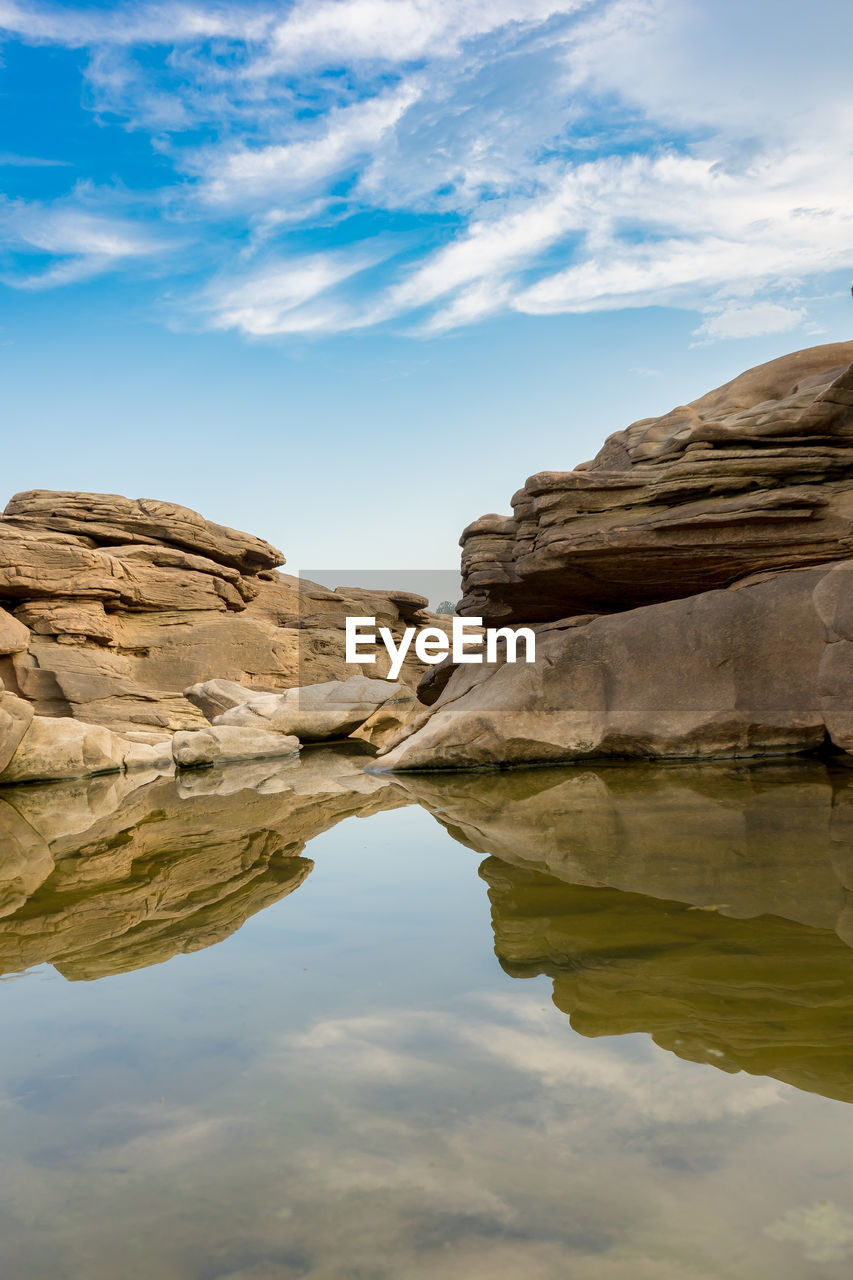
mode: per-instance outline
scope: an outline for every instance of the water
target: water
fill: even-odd
[[[851,920],[853,777],[822,765],[541,770],[500,775],[369,779],[348,756],[315,750],[299,764],[258,764],[172,779],[113,779],[0,792],[0,1026],[0,1262],[13,1280],[269,1280],[404,1277],[414,1280],[663,1280],[849,1277],[853,1251],[853,931]]]

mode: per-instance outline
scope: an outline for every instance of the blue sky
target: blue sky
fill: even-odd
[[[568,468],[594,453],[607,432],[694,397],[752,364],[799,347],[851,337],[853,260],[851,5],[832,0],[476,0],[307,0],[276,4],[17,4],[0,0],[0,340],[6,488],[87,488],[172,499],[268,537],[287,551],[289,565],[437,568],[455,563],[460,528],[487,510],[508,511],[511,494],[532,471]]]

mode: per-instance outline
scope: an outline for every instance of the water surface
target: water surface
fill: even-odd
[[[853,962],[851,776],[818,764],[758,768],[637,766],[390,780],[361,774],[361,760],[317,750],[298,763],[247,765],[171,779],[111,779],[0,792],[0,1260],[14,1280],[277,1280],[375,1277],[610,1280],[847,1278],[853,1256]]]

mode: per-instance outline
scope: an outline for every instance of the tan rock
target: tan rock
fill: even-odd
[[[212,722],[214,717],[234,707],[240,706],[252,696],[253,689],[226,679],[212,679],[191,686],[183,691],[183,696],[201,711],[206,718]]]
[[[0,777],[17,750],[33,719],[33,710],[29,704],[3,688],[2,680],[0,683]]]
[[[171,761],[166,748],[130,742],[101,726],[90,725],[65,717],[48,718],[33,716],[10,761],[0,773],[0,784],[81,777],[139,767],[170,767]]]
[[[422,709],[421,704],[413,691],[403,688],[398,696],[389,699],[375,710],[362,725],[349,735],[351,739],[362,741],[374,747],[381,747],[392,741],[404,726],[410,723]]]
[[[347,680],[327,682],[291,689],[281,694],[259,694],[216,717],[214,723],[218,725],[237,725],[270,729],[280,733],[294,734],[302,741],[312,742],[345,737],[361,726],[385,703],[403,694],[403,686],[398,683],[353,676]]]
[[[773,755],[815,750],[823,745],[829,724],[850,726],[844,687],[829,688],[824,659],[840,640],[821,614],[829,584],[846,593],[853,587],[850,561],[838,566],[780,573],[732,588],[596,618],[582,625],[552,624],[538,628],[536,662],[461,667],[451,676],[439,700],[415,719],[380,757],[376,766],[392,770],[454,768],[610,757],[672,757]]]
[[[0,656],[25,651],[29,645],[30,635],[28,627],[21,621],[0,607]]]
[[[218,724],[191,731],[182,731],[175,734],[172,740],[172,749],[175,763],[182,768],[192,768],[232,761],[296,754],[299,750],[299,739],[277,732],[264,731],[258,728],[237,726],[229,724]]]
[[[458,611],[493,621],[553,620],[587,612],[610,612],[726,586],[751,573],[835,561],[853,553],[853,343],[837,343],[798,352],[753,369],[713,392],[658,419],[644,419],[610,437],[596,458],[570,472],[544,472],[530,478],[512,500],[513,517],[485,516],[462,532],[463,601]]]
[[[147,543],[163,542],[201,555],[244,572],[253,572],[285,563],[283,554],[261,539],[206,520],[196,512],[176,504],[150,499],[129,499],[119,495],[34,490],[15,495],[6,506],[5,515],[36,521],[43,528],[82,536],[102,545],[130,542]]]

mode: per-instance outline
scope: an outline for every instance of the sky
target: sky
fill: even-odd
[[[853,12],[848,0],[354,0],[296,0],[290,3],[0,3],[0,374],[5,496],[27,488],[109,491],[181,502],[220,522],[251,530],[283,548],[290,568],[443,569],[456,565],[461,528],[486,511],[509,512],[512,493],[535,471],[568,468],[594,455],[607,433],[696,397],[748,367],[797,348],[853,338],[853,97],[849,69]]]

